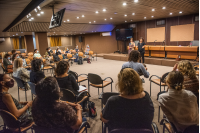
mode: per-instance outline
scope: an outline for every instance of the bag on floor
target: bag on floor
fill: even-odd
[[[97,114],[96,110],[95,103],[91,101],[88,102],[89,113],[89,117],[93,117],[93,118],[97,116]]]
[[[79,58],[78,61],[79,66],[80,65],[83,64],[82,58]]]

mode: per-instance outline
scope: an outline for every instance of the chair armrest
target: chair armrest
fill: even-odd
[[[87,96],[90,97],[91,97],[89,93],[87,91],[83,91],[81,92],[75,97],[79,98],[83,93],[87,93]]]
[[[109,80],[110,78],[112,83],[113,83],[113,79],[111,77],[107,77],[102,81],[104,81],[109,78]]]
[[[152,125],[151,123],[154,133],[159,133],[159,130],[155,122],[152,122]]]
[[[79,104],[80,104],[88,98],[88,96],[84,96],[82,100],[77,102]]]
[[[156,78],[160,79],[162,78],[156,75],[152,75],[149,79],[150,82],[152,77],[158,77]]]
[[[84,75],[88,77],[88,75],[86,74],[82,74],[78,75],[78,77],[82,75]]]
[[[90,126],[88,122],[86,121],[81,123],[83,124],[80,126],[78,131],[76,132],[78,133],[82,133],[86,130],[88,129],[86,128],[90,128]]]

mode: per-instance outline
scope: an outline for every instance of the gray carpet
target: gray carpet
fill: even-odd
[[[113,81],[114,81],[113,86],[113,90],[114,92],[118,92],[117,88],[116,87],[117,79],[117,75],[119,72],[124,61],[108,60],[98,57],[97,61],[92,61],[91,65],[87,63],[85,61],[83,65],[72,64],[74,65],[70,66],[70,70],[77,72],[79,74],[83,74],[94,73],[100,75],[103,79],[107,77],[112,77]],[[101,107],[101,103],[99,99],[98,98],[98,89],[96,88],[91,87],[90,92],[91,96],[90,100],[94,102],[97,109],[98,116],[97,117],[93,119],[91,118],[87,118],[88,121],[91,127],[89,130],[89,133],[101,133],[101,124],[100,117]],[[162,129],[162,128],[158,122],[158,103],[156,99],[157,98],[157,94],[159,91],[159,86],[152,84],[152,95],[151,97],[154,104],[155,111],[154,114],[154,120],[153,120],[157,125],[161,133]],[[156,75],[161,76],[166,72],[172,71],[172,67],[160,66],[147,64],[148,71],[149,71],[151,75]],[[10,93],[16,98],[18,98],[17,91],[17,86],[15,83],[15,86],[9,90],[9,94]],[[148,77],[147,79],[143,77],[145,79],[145,83],[143,85],[145,91],[149,92],[150,84]],[[25,100],[25,95],[23,91],[20,91],[20,95],[21,101]],[[105,87],[104,92],[110,92],[111,89],[109,84],[109,86]],[[31,92],[29,91],[27,92],[28,96],[28,100],[31,100]],[[45,71],[45,76],[50,76],[50,75],[49,71]],[[87,81],[85,81],[80,84],[82,85],[86,85],[87,87]],[[2,119],[0,117],[0,125],[4,124],[3,123]],[[0,73],[2,73],[2,69],[0,69]],[[101,88],[100,91],[101,93]],[[161,115],[162,117],[162,112]]]

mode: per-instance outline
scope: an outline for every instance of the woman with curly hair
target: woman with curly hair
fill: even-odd
[[[197,79],[195,70],[192,64],[187,60],[182,60],[184,61],[180,61],[177,65],[176,63],[173,69],[173,71],[179,71],[183,74],[184,78],[184,80],[183,84],[186,90],[192,91],[195,95],[197,98],[197,103],[199,103],[199,80]]]
[[[160,104],[162,110],[166,116],[169,121],[174,124],[178,132],[183,132],[185,128],[189,127],[187,126],[198,124],[199,119],[198,106],[196,101],[197,99],[195,95],[190,91],[184,89],[184,77],[182,73],[178,71],[173,71],[169,73],[166,80],[166,83],[169,89],[167,90],[169,91],[160,95],[158,100]]]
[[[132,50],[129,55],[128,60],[128,62],[124,63],[122,66],[122,68],[129,68],[127,67],[134,69],[140,76],[143,75],[144,75],[145,78],[148,78],[150,74],[149,73],[148,71],[147,73],[147,69],[145,65],[141,63],[139,63],[141,57],[140,52],[136,50]]]
[[[57,65],[56,70],[55,68],[56,78],[58,83],[60,87],[61,88],[65,88],[71,90],[74,94],[78,94],[79,87],[77,83],[75,78],[71,75],[68,74],[69,68],[69,63],[66,61],[60,61]]]
[[[40,59],[33,59],[31,63],[31,67],[30,78],[30,82],[37,84],[41,79],[45,78],[44,72],[41,70],[43,67],[42,60]]]
[[[152,129],[151,124],[153,120],[154,114],[154,108],[153,103],[148,93],[144,90],[142,86],[142,82],[137,72],[131,68],[123,68],[118,75],[118,86],[120,95],[115,96],[111,96],[108,100],[103,110],[102,109],[101,119],[103,122],[108,124],[108,127],[109,131],[116,128],[121,129],[119,128],[132,129]]]

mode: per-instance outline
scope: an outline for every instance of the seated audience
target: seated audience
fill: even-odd
[[[184,78],[184,83],[183,81],[184,89],[185,89],[193,92],[197,98],[197,102],[199,103],[199,81],[196,76],[196,72],[192,64],[187,60],[182,60],[184,61],[180,61],[177,65],[176,63],[173,69],[173,71],[177,71],[176,70],[181,72],[183,74]]]
[[[137,72],[131,68],[123,68],[118,75],[118,86],[120,95],[116,96],[111,96],[108,100],[103,110],[102,109],[101,119],[103,122],[108,124],[108,127],[109,131],[110,131],[117,128],[118,129],[122,128],[131,129],[150,129],[152,130],[151,124],[153,120],[154,114],[154,106],[152,101],[148,93],[144,90],[142,86],[142,82]]]
[[[23,68],[23,62],[22,58],[17,58],[16,60],[15,58],[13,72],[13,77],[16,77],[24,81],[25,82],[29,82],[30,80],[30,71],[29,71],[25,68]],[[30,88],[28,84],[26,84],[26,88],[30,89],[28,88]]]
[[[42,57],[37,49],[34,49],[34,56],[33,57],[37,59],[42,59]]]
[[[17,58],[20,58],[19,55],[20,54],[15,53],[17,54],[13,54],[12,57],[12,61],[14,64],[14,60]]]
[[[11,59],[9,54],[5,54],[4,58],[3,59],[3,65],[6,71],[8,71],[8,67],[7,69],[8,65],[10,69],[11,66],[12,67],[12,64]],[[12,68],[11,68],[11,69],[12,69]]]
[[[168,86],[169,87],[168,92],[161,94],[160,95],[158,100],[160,104],[162,110],[166,116],[168,120],[174,124],[176,128],[179,132],[183,132],[185,128],[186,128],[191,125],[194,125],[199,123],[199,115],[198,110],[197,99],[195,95],[190,91],[184,89],[184,77],[181,72],[177,71],[173,71],[169,73],[166,80],[166,83]]]
[[[55,78],[51,77],[46,77],[48,78],[43,79],[37,84],[35,88],[36,94],[37,95],[33,102],[32,109],[32,114],[35,124],[36,124],[43,127],[50,128],[63,128],[67,130],[67,132],[72,133],[80,127],[82,123],[82,110],[81,105],[68,102],[64,102],[60,101],[61,93],[60,94],[60,89],[57,82]]]
[[[46,49],[45,56],[53,56],[53,52],[52,54],[49,47]]]
[[[41,79],[45,78],[44,72],[41,70],[43,67],[42,60],[40,59],[33,59],[31,63],[31,67],[30,78],[30,82],[37,84]]]
[[[140,52],[136,50],[132,50],[129,55],[128,60],[128,62],[124,63],[122,66],[122,68],[126,68],[129,67],[135,70],[140,76],[143,75],[144,75],[145,78],[148,78],[150,74],[149,73],[148,71],[147,73],[147,67],[143,67],[145,66],[141,63],[139,63],[141,57]]]
[[[48,47],[51,53],[53,54],[53,50],[52,52],[51,47]]]
[[[65,58],[64,54],[62,54],[60,49],[58,47],[56,50],[56,55],[62,55],[63,59],[65,59]]]
[[[65,88],[70,90],[75,94],[77,95],[78,93],[79,87],[77,82],[76,81],[75,77],[72,75],[68,75],[69,67],[70,67],[68,62],[66,61],[60,61],[57,65],[56,70],[55,68],[56,78],[60,88]]]
[[[8,93],[10,87],[11,89],[14,85],[14,80],[7,74],[0,74],[0,109],[7,111],[11,113],[17,118],[20,120],[20,126],[25,126],[29,125],[32,121],[32,119],[29,114],[30,114],[29,109],[32,105],[32,101],[28,102],[20,102],[15,99],[12,95]]]

